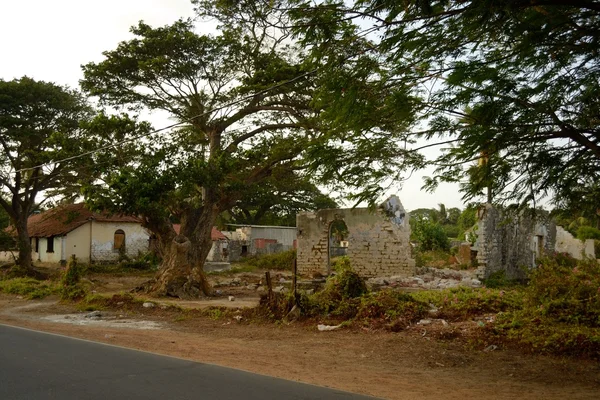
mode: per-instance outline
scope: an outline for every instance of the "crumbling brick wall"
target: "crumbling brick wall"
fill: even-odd
[[[347,254],[354,270],[364,277],[391,276],[412,276],[415,272],[415,262],[411,254],[409,217],[396,196],[392,196],[376,210],[371,210],[366,208],[346,209],[329,209],[297,214],[298,237],[297,242],[297,264],[299,273],[307,275],[317,272],[326,276],[330,271],[329,252],[329,239],[331,222],[342,219],[348,228],[348,243]]]
[[[478,212],[478,220],[476,233],[477,239],[474,247],[477,251],[477,260],[479,267],[477,274],[482,278],[487,278],[493,273],[503,270],[507,278],[514,279],[524,278],[528,269],[535,267],[537,258],[549,252],[553,252],[556,239],[556,225],[550,218],[548,212],[528,210],[520,211],[501,211],[489,204],[481,206]]]

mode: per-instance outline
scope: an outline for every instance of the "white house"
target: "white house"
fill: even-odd
[[[141,221],[137,217],[104,213],[95,213],[85,208],[83,204],[71,204],[60,206],[42,213],[31,215],[28,220],[28,229],[32,247],[32,260],[37,261],[55,263],[68,260],[74,254],[79,261],[87,263],[100,262],[113,262],[118,260],[121,254],[125,254],[130,257],[135,257],[141,252],[147,252],[149,248],[149,234],[141,225]]]

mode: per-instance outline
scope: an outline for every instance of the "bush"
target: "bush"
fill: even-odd
[[[600,264],[595,260],[577,260],[567,254],[558,254],[553,258],[543,258],[537,268],[531,272],[529,285],[525,293],[525,299],[528,309],[540,316],[548,317],[556,321],[580,324],[592,327],[600,327]]]
[[[377,320],[394,324],[395,330],[399,330],[409,324],[418,321],[426,315],[429,307],[426,303],[418,300],[408,294],[390,290],[385,290],[375,293],[370,293],[362,297],[356,316],[357,319]]]
[[[288,270],[292,270],[294,260],[296,257],[296,250],[290,250],[278,253],[261,255],[254,256],[246,258],[246,264],[250,265],[250,266],[262,269]]]
[[[552,257],[541,259],[537,268],[530,273],[528,286],[523,292],[523,309],[498,315],[497,323],[492,331],[498,338],[516,342],[532,351],[559,354],[596,357],[600,356],[600,265],[594,260],[577,260],[567,254],[558,253]]]
[[[423,251],[436,250],[449,250],[450,244],[448,237],[442,226],[425,218],[418,217],[411,219],[412,238],[418,242],[419,250]]]
[[[577,230],[577,232],[576,237],[581,240],[585,240],[589,239],[600,240],[600,230],[596,228],[589,226],[580,226]]]

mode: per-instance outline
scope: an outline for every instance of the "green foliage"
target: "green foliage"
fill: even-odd
[[[528,285],[523,294],[523,309],[498,315],[498,321],[491,331],[496,335],[509,341],[515,342],[533,351],[557,354],[597,357],[600,351],[600,265],[594,260],[577,260],[566,254],[557,254],[552,257],[542,259],[537,268],[532,271]]]
[[[53,281],[41,281],[31,278],[12,278],[14,279],[0,280],[0,291],[5,293],[25,296],[29,299],[40,299],[59,292],[58,286]]]
[[[467,198],[482,196],[490,188],[489,200],[525,203],[553,191],[561,198],[581,189],[594,188],[600,174],[600,147],[597,141],[598,127],[594,116],[600,106],[598,94],[600,78],[598,42],[592,39],[600,36],[600,10],[594,2],[554,1],[550,2],[469,0],[465,1],[415,0],[392,1],[372,0],[357,0],[353,2],[290,0],[294,30],[312,52],[311,56],[331,69],[330,82],[342,80],[345,75],[331,64],[344,57],[349,68],[370,76],[371,80],[386,86],[393,94],[376,92],[384,98],[368,99],[356,106],[366,108],[367,115],[348,107],[343,96],[331,100],[337,102],[337,119],[362,126],[374,123],[367,113],[392,98],[415,98],[411,112],[429,123],[429,128],[420,133],[424,139],[436,139],[443,148],[442,155],[431,163],[437,167],[434,176],[426,180],[426,188],[433,189],[443,182],[463,182],[461,189]],[[367,56],[349,43],[367,41],[361,34],[365,26],[370,28]],[[598,204],[598,194],[587,199],[585,204]]]
[[[303,211],[314,211],[318,209],[337,208],[336,202],[322,193],[310,179],[291,170],[275,170],[274,175],[259,184],[246,188],[245,192],[231,209],[222,214],[220,224],[224,225],[228,223],[238,224],[259,225],[296,226],[296,214]]]
[[[326,289],[341,296],[342,299],[360,297],[368,291],[364,280],[352,269],[349,257],[344,256],[339,258],[332,264],[332,268],[336,273],[328,280]]]
[[[590,226],[580,226],[577,230],[577,232],[576,237],[581,240],[592,239],[596,240],[600,240],[600,229],[595,228]]]
[[[450,244],[446,233],[441,225],[428,219],[416,217],[418,218],[411,218],[411,236],[418,244],[420,251],[437,250],[449,250]]]
[[[408,294],[390,290],[386,290],[378,292],[366,294],[362,298],[356,314],[356,319],[369,321],[378,320],[393,323],[391,328],[396,331],[403,329],[406,326],[419,320],[427,315],[428,304],[415,298]]]
[[[469,205],[462,211],[458,219],[457,224],[461,232],[465,233],[464,232],[472,228],[477,222],[477,205]]]
[[[296,250],[292,250],[271,254],[267,254],[254,256],[246,258],[245,262],[248,266],[261,269],[288,270],[292,270],[293,264],[296,257]]]
[[[530,309],[535,310],[538,315],[551,318],[557,321],[584,325],[592,327],[600,327],[600,264],[594,260],[579,261],[565,254],[558,254],[553,258],[543,259],[538,266],[530,275],[530,283],[527,289],[525,299]]]

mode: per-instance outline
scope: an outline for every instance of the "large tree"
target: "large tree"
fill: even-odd
[[[92,111],[85,99],[78,92],[53,84],[25,77],[9,81],[0,80],[0,143],[2,150],[0,157],[0,205],[9,216],[17,234],[17,242],[19,251],[18,264],[25,273],[32,273],[31,245],[27,229],[27,219],[38,203],[52,197],[69,191],[77,180],[77,172],[88,160],[84,157],[61,161],[85,150],[88,142],[80,123],[92,117]]]
[[[415,132],[416,136],[435,140],[447,150],[431,163],[437,167],[436,175],[426,182],[428,188],[435,188],[440,181],[461,182],[467,199],[489,192],[488,199],[528,202],[547,194],[554,194],[559,199],[577,188],[597,180],[600,174],[600,134],[598,126],[600,67],[600,5],[594,0],[542,0],[358,0],[349,5],[339,0],[318,2],[294,0],[285,5],[295,20],[294,25],[307,44],[322,56],[338,49],[338,43],[347,41],[352,34],[349,25],[370,27],[377,44],[371,50],[391,74],[387,79],[388,85],[400,85],[421,98],[423,112],[420,116],[429,126],[425,132]],[[479,162],[479,167],[473,167],[473,162]]]
[[[335,177],[335,183],[354,178],[357,185],[385,179],[385,169],[394,170],[394,161],[381,166],[371,156],[384,141],[390,155],[395,147],[382,139],[383,134],[371,134],[372,140],[367,140],[366,132],[360,129],[343,134],[321,123],[317,116],[330,109],[313,96],[319,83],[319,75],[303,67],[303,49],[293,43],[287,31],[246,17],[259,9],[267,20],[282,22],[283,13],[272,10],[268,4],[238,3],[233,9],[223,2],[223,7],[198,3],[200,16],[212,16],[222,23],[218,35],[198,35],[192,22],[181,20],[169,26],[154,28],[142,22],[131,29],[135,39],[120,43],[115,50],[105,52],[103,61],[85,65],[82,87],[105,104],[137,110],[166,111],[179,125],[146,143],[140,142],[146,156],[130,166],[105,171],[103,181],[87,188],[86,195],[95,205],[142,215],[145,226],[157,236],[164,261],[156,277],[145,287],[148,291],[161,295],[187,297],[211,292],[203,273],[203,266],[211,245],[211,228],[221,212],[235,208],[252,187],[267,186],[273,177],[286,176],[291,172],[325,179]],[[181,222],[180,235],[175,234],[171,221],[175,218]],[[371,147],[371,153],[357,159],[361,147]],[[386,140],[401,132],[399,128],[393,133],[385,132]]]
[[[17,261],[22,272],[32,274],[31,244],[27,228],[27,220],[31,213],[41,206],[46,206],[54,201],[67,201],[78,196],[83,182],[94,179],[93,170],[103,167],[107,160],[96,164],[92,163],[91,151],[108,145],[127,136],[143,133],[149,127],[145,124],[139,125],[125,116],[110,116],[99,114],[88,104],[87,99],[77,91],[51,83],[25,77],[9,81],[0,80],[0,144],[3,150],[0,156],[0,205],[8,215],[16,232],[19,253]],[[130,156],[131,152],[114,151],[110,161],[111,165],[117,165]]]

